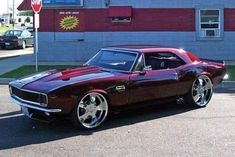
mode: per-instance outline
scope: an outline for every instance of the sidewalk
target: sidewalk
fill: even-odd
[[[24,65],[31,64],[33,62],[34,56],[35,55],[31,54],[29,55],[25,55],[17,57],[6,59],[0,61],[0,75],[1,75],[7,72],[11,71],[20,67]]]
[[[30,54],[28,55],[24,55],[12,58],[6,59],[0,61],[0,75],[1,75],[8,72],[16,69],[22,66],[27,65],[35,65],[35,61],[34,54]],[[66,61],[68,62],[39,62],[38,65],[68,65],[77,66],[83,64],[83,62],[70,62]],[[0,84],[7,84],[11,81],[15,79],[13,78],[0,78]]]
[[[7,59],[0,61],[0,75],[4,74],[5,73],[13,70],[25,65],[35,65],[35,59],[33,54],[29,54],[31,55],[25,55],[17,57]],[[72,65],[77,66],[82,64],[85,62],[72,62],[66,61],[68,62],[39,62],[38,65]]]

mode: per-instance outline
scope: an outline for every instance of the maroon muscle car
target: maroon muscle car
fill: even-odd
[[[84,65],[73,68],[61,70],[51,70],[39,73],[10,82],[9,87],[11,96],[16,103],[20,105],[23,113],[33,119],[44,120],[49,121],[57,117],[70,116],[75,126],[79,126],[88,129],[95,128],[104,122],[108,115],[113,111],[121,110],[128,107],[134,107],[142,105],[155,104],[160,101],[161,102],[175,101],[182,102],[189,104],[195,107],[205,107],[209,102],[212,96],[213,88],[221,82],[225,74],[225,67],[223,63],[210,60],[199,59],[191,53],[181,49],[159,46],[130,45],[128,46],[120,46],[103,48],[92,58]]]

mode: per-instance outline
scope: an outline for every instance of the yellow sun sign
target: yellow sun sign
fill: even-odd
[[[79,19],[75,16],[65,16],[65,18],[64,16],[60,22],[60,27],[65,30],[71,30],[77,27],[79,23]]]

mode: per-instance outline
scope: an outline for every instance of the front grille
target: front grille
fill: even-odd
[[[11,95],[15,96],[23,100],[24,101],[35,104],[35,105],[46,106],[47,106],[47,95],[42,93],[39,93],[31,91],[19,89],[15,87],[11,86],[10,85],[10,89]]]

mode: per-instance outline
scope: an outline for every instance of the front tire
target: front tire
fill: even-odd
[[[209,102],[212,96],[213,92],[213,85],[211,80],[208,76],[204,75],[200,75],[193,83],[191,88],[187,94],[185,98],[186,102],[187,103],[193,106],[198,108],[201,107],[205,107]]]
[[[75,127],[83,128],[87,129],[91,129],[96,128],[102,124],[106,119],[108,114],[108,102],[106,98],[102,94],[95,92],[91,92],[93,93],[89,93],[82,98],[76,106],[73,111],[72,116],[72,121]]]

